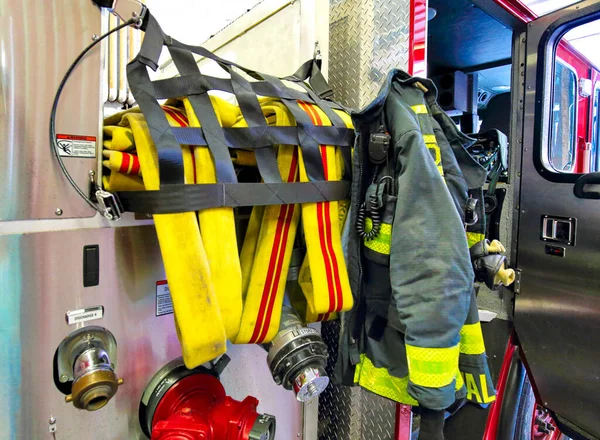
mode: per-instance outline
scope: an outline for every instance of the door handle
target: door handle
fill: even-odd
[[[577,180],[574,186],[574,195],[579,198],[586,199],[600,199],[600,191],[585,191],[584,189],[586,185],[600,185],[600,172],[596,172],[594,173],[589,173],[582,176]]]

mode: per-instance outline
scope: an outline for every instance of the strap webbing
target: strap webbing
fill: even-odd
[[[163,185],[159,191],[141,191],[121,192],[117,194],[125,211],[155,214],[196,211],[210,208],[221,207],[259,206],[285,204],[308,203],[327,201],[343,200],[349,197],[350,182],[344,181],[315,181],[311,182],[277,183],[227,183],[188,185],[181,184],[173,185]]]
[[[297,126],[267,126],[265,127],[230,128],[223,128],[225,140],[228,147],[240,149],[259,149],[277,144],[290,145],[298,145],[300,141]],[[346,128],[315,126],[304,127],[304,133],[319,144],[334,145],[342,147],[352,147],[354,136],[353,130]],[[208,146],[207,142],[201,129],[193,127],[172,127],[172,132],[179,143],[185,145]]]
[[[310,60],[292,75],[283,79],[302,85],[306,93],[287,87],[280,78],[257,72],[221,58],[204,48],[186,45],[164,34],[156,20],[148,13],[145,36],[140,52],[128,66],[128,77],[131,89],[146,119],[157,150],[161,186],[161,190],[141,192],[123,192],[119,194],[124,208],[130,211],[150,213],[188,212],[217,207],[255,206],[277,204],[290,204],[340,200],[348,197],[349,181],[326,182],[319,145],[333,145],[341,147],[344,160],[349,159],[353,133],[334,110],[343,107],[323,99],[330,96],[331,92],[315,60]],[[212,154],[218,184],[183,185],[183,162],[180,145],[207,146]],[[299,145],[309,182],[283,184],[277,163],[277,150],[274,145]],[[186,96],[202,127],[170,128],[157,99],[176,98]],[[228,148],[250,149],[254,151],[259,172],[265,184],[238,184]],[[223,128],[209,97],[208,90],[222,90],[235,94],[243,119],[238,121],[235,128]],[[295,119],[296,126],[269,127],[256,95],[278,97]],[[163,45],[167,47],[181,77],[151,82],[147,68],[156,70]],[[230,75],[230,79],[214,78],[202,75],[193,54],[213,60]],[[299,102],[309,103],[321,109],[332,123],[333,127],[318,127],[300,107]],[[233,68],[239,70],[257,81],[250,82]]]

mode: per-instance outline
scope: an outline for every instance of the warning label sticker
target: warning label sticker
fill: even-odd
[[[90,136],[84,136],[61,134],[57,134],[58,151],[60,156],[65,157],[92,158],[96,158],[96,137]]]
[[[173,306],[168,285],[166,280],[156,281],[156,316],[160,316],[174,313],[173,312]]]

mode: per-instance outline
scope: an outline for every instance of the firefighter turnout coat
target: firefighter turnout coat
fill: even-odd
[[[439,410],[447,408],[458,399],[466,398],[482,405],[494,401],[495,393],[488,369],[476,302],[473,271],[468,247],[484,239],[483,187],[487,173],[466,150],[474,141],[462,133],[436,103],[437,92],[431,80],[411,77],[403,71],[393,70],[388,76],[377,98],[363,110],[352,115],[357,135],[354,154],[351,215],[347,235],[348,270],[356,306],[342,317],[339,346],[334,379],[345,384],[357,384],[373,392],[399,402]]]

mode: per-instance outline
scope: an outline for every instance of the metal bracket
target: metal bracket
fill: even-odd
[[[520,294],[521,292],[521,284],[522,270],[520,269],[515,269],[515,280],[513,289],[515,294]]]
[[[123,0],[105,1],[93,0],[98,6],[107,8],[123,20],[126,21],[132,18],[137,19],[133,27],[139,28],[141,27],[147,10],[146,6],[138,0]]]
[[[121,217],[123,210],[121,203],[115,195],[102,189],[97,189],[95,195],[99,205],[105,218],[114,221],[118,221]]]

